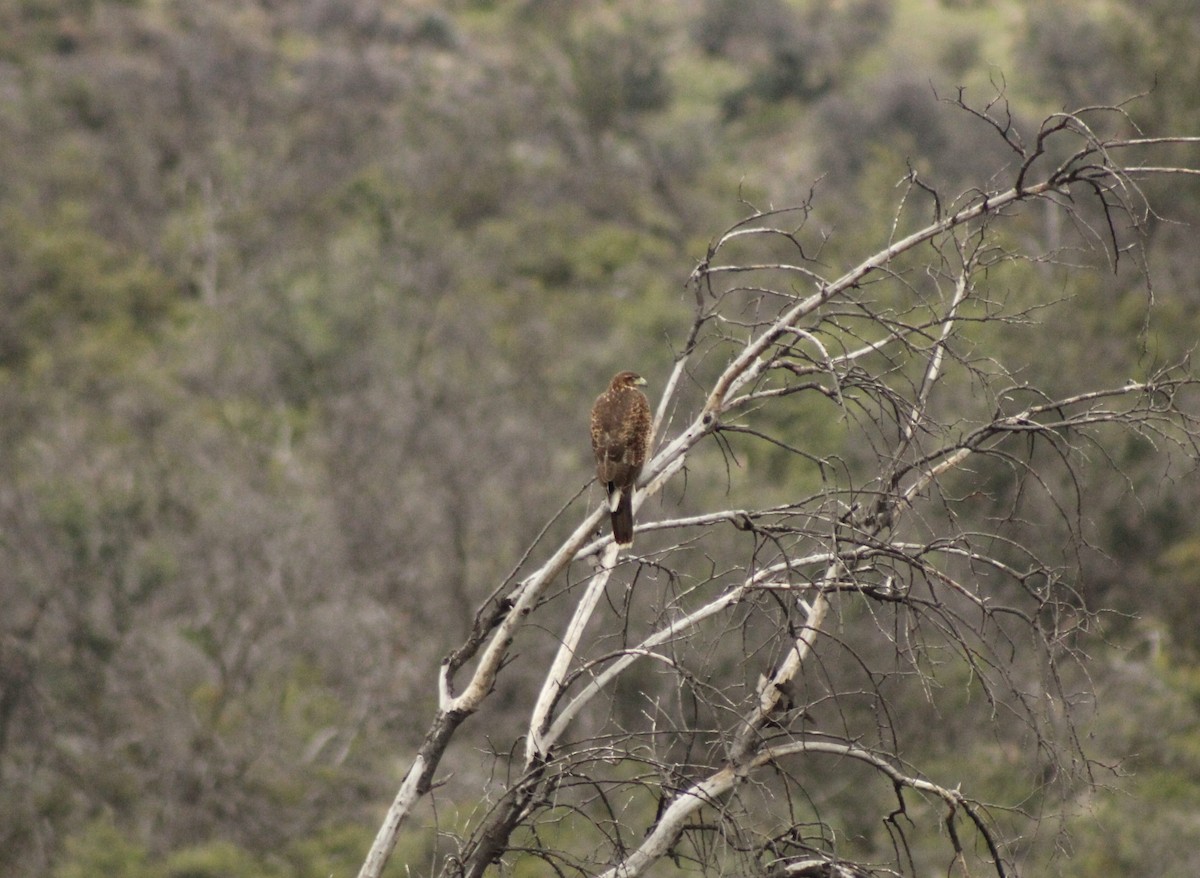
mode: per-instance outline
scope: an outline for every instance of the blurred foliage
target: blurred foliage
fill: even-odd
[[[87,878],[101,874],[119,878],[155,878],[160,872],[151,866],[148,851],[139,844],[126,838],[109,819],[97,818],[66,841],[64,858],[54,871],[55,878]]]
[[[749,209],[815,200],[801,237],[825,268],[865,254],[932,215],[930,199],[916,191],[896,215],[897,185],[912,169],[945,194],[979,184],[1012,159],[981,124],[943,102],[962,84],[976,105],[1003,91],[1026,135],[1045,112],[1150,93],[1127,108],[1130,129],[1192,133],[1200,116],[1194,48],[1200,11],[1184,0],[1030,3],[773,0],[661,3],[351,1],[242,4],[229,0],[16,0],[0,8],[0,605],[0,873],[124,878],[347,875],[356,868],[434,696],[429,673],[533,536],[589,476],[585,410],[612,370],[630,364],[660,382],[690,320],[684,282],[710,237]],[[1135,442],[1107,452],[1152,499],[1131,507],[1125,482],[1097,460],[1091,521],[1112,556],[1090,557],[1086,593],[1117,609],[1092,676],[1121,700],[1097,722],[1101,760],[1140,750],[1117,794],[1081,799],[1068,873],[1133,873],[1147,845],[1162,852],[1161,874],[1195,874],[1198,738],[1195,493],[1167,450]],[[1200,329],[1194,198],[1150,184],[1162,216],[1146,245],[1156,286],[1152,303],[1132,266],[1002,265],[988,272],[990,303],[1020,315],[1047,291],[1078,304],[1067,317],[1027,313],[1059,340],[1038,383],[1072,385],[1081,374],[1121,381],[1190,350]],[[819,468],[749,438],[704,462],[672,504],[726,490],[725,465],[742,468],[766,496],[779,484],[818,484]],[[1013,797],[1011,741],[976,734],[965,718],[927,737],[947,776],[978,774],[1000,802]],[[854,426],[816,402],[800,424],[765,422],[778,436],[855,465]],[[854,790],[842,786],[816,802],[865,852],[887,840],[855,820]],[[418,873],[447,843],[416,825],[402,838],[391,874]],[[1069,232],[1033,213],[1007,226],[1015,241],[1053,252]],[[438,807],[467,806],[490,768],[468,753]],[[941,716],[976,716],[959,668],[942,669]],[[984,323],[971,340],[1019,357],[1027,335]],[[982,472],[981,516],[1011,500],[1004,472]],[[500,725],[521,712],[519,669],[494,699]],[[1029,856],[1053,858],[1053,844],[1031,843]]]
[[[289,844],[273,852],[256,854],[225,841],[215,841],[185,846],[164,855],[154,855],[119,829],[109,817],[98,817],[67,839],[63,858],[53,872],[53,878],[90,878],[101,875],[117,878],[327,878],[332,875],[352,875],[360,864],[363,849],[370,840],[370,829],[360,826],[329,826],[310,837]],[[414,834],[397,846],[397,860],[416,864],[422,857],[420,835]],[[398,878],[409,873],[401,866],[392,863],[384,872],[385,878]]]

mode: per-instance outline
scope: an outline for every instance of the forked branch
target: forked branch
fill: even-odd
[[[1047,599],[1026,586],[1033,574],[1017,568],[1009,543],[998,537],[984,548],[956,526],[953,502],[944,489],[950,473],[996,458],[1039,479],[1027,442],[1043,438],[1064,457],[1087,432],[1120,426],[1197,454],[1196,431],[1183,397],[1195,385],[1186,364],[1114,387],[1050,396],[1023,385],[1001,364],[973,360],[955,346],[965,327],[998,319],[973,301],[993,228],[1009,219],[1019,204],[1041,200],[1071,212],[1089,195],[1114,262],[1121,249],[1118,213],[1140,224],[1149,207],[1136,180],[1153,174],[1193,175],[1198,170],[1118,161],[1126,150],[1200,142],[1200,138],[1107,139],[1096,132],[1088,112],[1051,116],[1028,144],[1001,103],[972,113],[990,123],[1016,157],[1007,190],[971,190],[956,200],[935,195],[934,220],[894,240],[832,279],[818,271],[801,232],[812,207],[755,213],[715,241],[690,280],[696,306],[653,420],[659,448],[644,469],[635,503],[640,508],[682,472],[705,439],[765,441],[779,452],[806,459],[796,440],[774,439],[771,431],[795,416],[783,405],[811,400],[830,406],[847,428],[870,427],[875,469],[854,470],[834,457],[811,455],[821,483],[781,503],[707,511],[640,525],[639,534],[680,535],[680,544],[661,548],[654,564],[663,565],[704,538],[709,559],[728,550],[720,540],[721,524],[752,548],[747,559],[726,562],[700,586],[670,598],[658,622],[597,658],[587,659],[588,635],[602,625],[601,599],[619,566],[617,546],[595,534],[604,509],[589,511],[566,539],[481,612],[470,637],[442,664],[438,708],[358,876],[379,878],[406,820],[431,789],[441,760],[464,720],[481,708],[511,657],[513,638],[535,617],[549,589],[576,560],[596,562],[545,674],[512,768],[517,780],[476,827],[450,872],[479,876],[510,848],[512,833],[551,805],[572,751],[572,724],[642,658],[668,670],[683,668],[674,651],[719,623],[751,632],[760,619],[744,609],[767,599],[784,620],[763,648],[773,662],[748,696],[712,713],[707,724],[672,733],[710,755],[689,763],[692,779],[660,793],[661,811],[633,845],[614,840],[605,878],[633,878],[669,854],[703,809],[726,815],[732,792],[764,770],[810,755],[831,755],[868,765],[894,785],[903,810],[906,790],[942,801],[956,858],[967,860],[954,825],[963,815],[986,845],[989,869],[1007,875],[996,830],[967,796],[906,771],[896,757],[851,738],[793,732],[781,720],[785,698],[826,666],[815,658],[824,644],[845,647],[831,626],[844,598],[858,600],[915,676],[929,656],[911,643],[928,625],[957,649],[989,698],[997,697],[988,674],[1004,674],[986,636],[1012,637],[984,585],[989,575],[1020,586],[1033,606],[1012,616],[1031,625]],[[984,387],[997,403],[990,416],[946,420],[938,393],[951,369]],[[704,401],[670,434],[687,383],[716,350],[726,357],[703,386]],[[794,253],[725,264],[721,260],[734,244],[779,243]],[[937,295],[925,299],[907,273],[923,248],[930,248],[924,276],[935,279]],[[891,298],[876,306],[865,290],[886,280]],[[719,287],[741,275],[754,275],[754,287]],[[939,503],[946,532],[927,534]],[[755,317],[737,323],[725,312],[745,306]],[[987,632],[964,621],[967,610],[992,627]],[[657,752],[657,732],[644,738],[647,751]],[[781,227],[787,216],[800,222],[798,229]],[[912,178],[911,192],[932,191]],[[836,689],[824,697],[844,708]],[[966,576],[942,568],[966,564]],[[845,648],[863,670],[868,662]],[[1019,692],[1015,673],[1004,681]]]

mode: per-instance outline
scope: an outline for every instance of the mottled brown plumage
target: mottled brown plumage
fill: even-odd
[[[635,484],[646,458],[651,430],[651,413],[647,397],[637,388],[647,382],[633,371],[623,371],[614,376],[607,390],[598,397],[591,412],[591,438],[597,466],[597,479],[606,488],[614,538],[619,545],[628,546],[633,542],[632,496]]]

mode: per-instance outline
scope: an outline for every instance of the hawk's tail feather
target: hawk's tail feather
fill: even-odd
[[[632,487],[618,490],[620,500],[610,514],[614,539],[617,544],[623,546],[631,546],[633,541]]]

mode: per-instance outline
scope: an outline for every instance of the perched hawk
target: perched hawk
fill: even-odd
[[[591,411],[591,438],[597,464],[597,478],[606,489],[614,538],[617,544],[628,547],[633,541],[632,497],[635,483],[646,459],[651,427],[651,414],[648,399],[637,387],[646,384],[645,379],[630,371],[623,371],[614,376],[607,390],[598,397]]]

